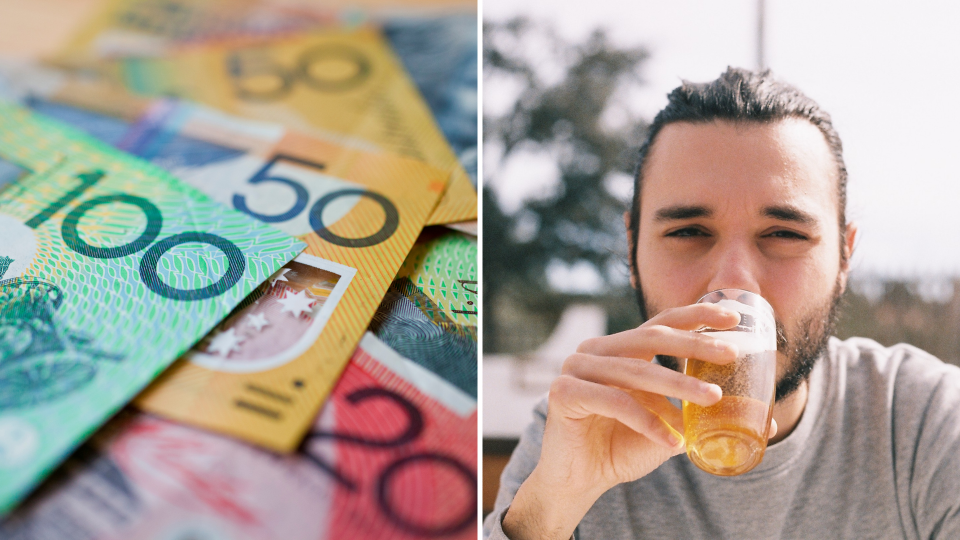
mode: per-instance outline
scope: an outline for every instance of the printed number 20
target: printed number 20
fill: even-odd
[[[316,234],[328,242],[342,247],[361,248],[376,245],[391,237],[399,226],[399,214],[397,208],[389,199],[378,193],[360,189],[343,189],[327,193],[314,203],[309,212],[309,224]],[[327,205],[338,198],[352,195],[366,197],[379,204],[385,213],[385,221],[379,230],[371,235],[360,238],[349,238],[336,235],[327,228],[322,220],[322,214]],[[324,164],[316,163],[290,156],[277,154],[249,179],[248,183],[253,185],[270,182],[281,184],[293,189],[296,200],[289,210],[275,215],[261,214],[253,211],[248,207],[245,196],[238,194],[233,195],[233,204],[236,209],[264,222],[273,223],[289,221],[297,216],[305,209],[309,199],[309,193],[303,185],[296,181],[285,177],[275,176],[268,176],[268,172],[280,159],[321,170],[325,168]]]
[[[76,253],[93,258],[104,259],[119,258],[134,254],[150,246],[139,265],[139,272],[142,282],[156,294],[170,299],[184,301],[201,300],[221,295],[237,283],[245,270],[245,260],[241,251],[230,241],[217,235],[203,232],[186,232],[171,236],[153,244],[162,228],[162,215],[157,207],[147,199],[123,193],[90,198],[76,206],[68,214],[61,225],[61,236],[68,247]],[[200,243],[212,245],[222,251],[226,255],[229,265],[226,273],[216,282],[200,289],[186,290],[172,287],[163,282],[158,275],[159,259],[169,250],[184,243]],[[120,202],[139,207],[148,220],[145,229],[138,238],[124,245],[104,248],[90,245],[80,237],[77,229],[79,222],[87,211],[97,206],[114,202]],[[96,184],[104,175],[103,171],[96,170],[77,174],[80,184],[26,222],[27,226],[35,229]]]

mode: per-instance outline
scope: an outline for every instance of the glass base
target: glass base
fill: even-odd
[[[752,434],[734,430],[725,429],[709,431],[701,434],[696,441],[688,441],[687,448],[687,455],[695,465],[706,472],[720,476],[733,476],[742,474],[751,470],[762,461],[766,446]]]

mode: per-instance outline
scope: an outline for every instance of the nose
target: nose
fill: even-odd
[[[706,292],[727,288],[736,288],[763,295],[759,284],[761,254],[755,244],[745,239],[732,239],[715,245],[708,264],[712,264],[710,281]]]

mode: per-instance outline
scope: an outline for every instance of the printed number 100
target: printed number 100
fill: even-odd
[[[185,232],[168,237],[154,243],[162,228],[163,217],[159,209],[145,198],[119,192],[114,194],[95,197],[78,204],[66,215],[61,227],[61,235],[65,243],[72,251],[85,256],[101,259],[120,258],[137,253],[149,247],[139,265],[140,280],[154,293],[170,299],[184,301],[203,300],[221,295],[237,283],[245,270],[245,259],[241,251],[230,241],[218,235],[197,231]],[[213,284],[199,289],[188,290],[172,287],[161,280],[158,274],[159,259],[170,249],[185,243],[199,243],[214,246],[226,255],[229,265],[225,274]],[[88,211],[97,206],[118,202],[138,207],[143,213],[147,221],[145,229],[135,240],[119,246],[111,247],[92,246],[80,237],[77,229],[79,222]],[[25,223],[29,227],[35,229],[59,211],[77,199],[106,175],[101,169],[76,174],[81,183]]]

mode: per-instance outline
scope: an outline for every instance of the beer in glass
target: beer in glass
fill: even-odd
[[[682,403],[687,454],[700,469],[716,475],[731,476],[745,473],[760,463],[765,452],[775,395],[776,363],[776,334],[774,314],[771,306],[759,295],[738,289],[722,289],[707,294],[697,302],[714,303],[740,313],[741,320],[736,327],[724,330],[705,328],[701,332],[736,345],[739,351],[738,360],[726,365],[719,365],[691,358],[686,360],[685,373],[709,383],[717,384],[722,389],[723,397],[713,406],[705,407],[686,401]]]

